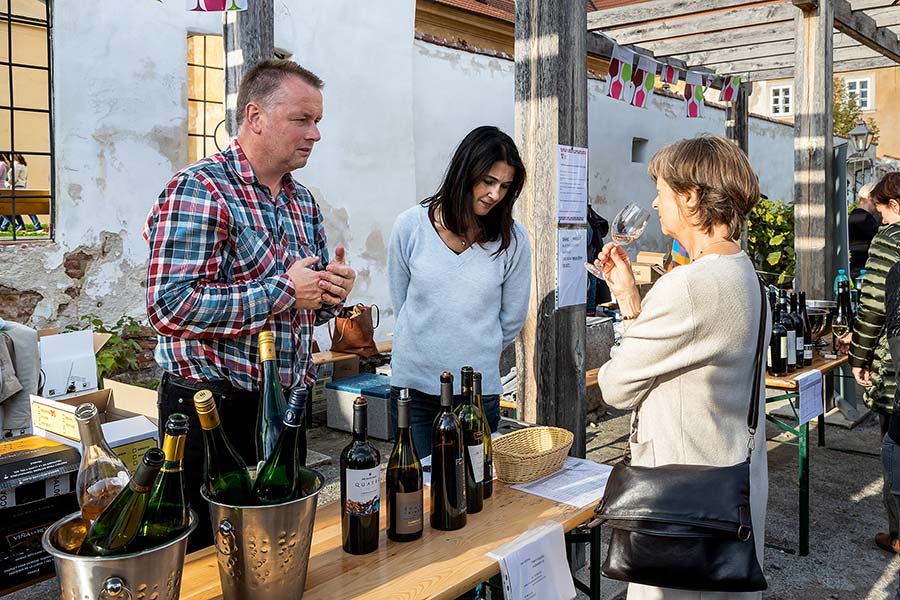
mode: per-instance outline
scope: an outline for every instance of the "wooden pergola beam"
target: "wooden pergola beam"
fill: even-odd
[[[655,0],[651,2],[642,2],[599,10],[588,13],[587,18],[588,30],[604,30],[615,27],[630,26],[657,20],[663,15],[667,18],[683,16],[709,12],[711,3],[707,0]],[[760,4],[761,0],[718,0],[714,3],[716,9],[721,9],[750,6]]]
[[[795,54],[793,53],[756,59],[738,60],[715,63],[709,63],[705,65],[719,73],[750,74],[757,71],[772,71],[780,69],[793,68],[795,61]],[[852,47],[839,48],[834,50],[834,59],[835,65],[843,64],[842,68],[854,63],[850,61],[875,60],[883,58],[879,53],[864,46],[857,45]]]
[[[688,65],[695,66],[702,65],[716,70],[715,64],[787,55],[794,56],[796,41],[792,39],[778,41],[697,52],[692,52],[677,55],[677,58],[684,60]],[[842,33],[835,33],[833,43],[835,50],[846,48],[862,48],[859,42]]]
[[[693,35],[653,42],[642,42],[643,46],[653,51],[657,57],[680,56],[687,53],[735,48],[750,45],[794,40],[794,25],[793,21],[748,26],[743,28],[725,31],[719,31],[702,35]]]
[[[879,27],[874,18],[861,11],[853,11],[850,4],[847,0],[832,0],[834,5],[834,25],[836,29],[864,45],[895,61],[900,64],[900,42],[896,33],[884,27]]]
[[[853,10],[863,10],[876,9],[895,6],[897,0],[850,0]]]
[[[900,25],[900,6],[895,5],[889,8],[883,8],[871,10],[867,10],[865,14],[874,19],[878,26],[889,26]],[[858,11],[854,5],[853,11]]]
[[[621,44],[639,44],[644,45],[648,42],[666,40],[677,37],[719,32],[733,33],[725,30],[738,29],[762,24],[789,23],[792,27],[796,9],[792,4],[785,2],[755,4],[750,6],[711,11],[674,19],[668,19],[665,13],[657,11],[657,20],[619,28],[609,28],[605,31]]]
[[[884,68],[889,68],[898,66],[896,62],[885,57],[854,60],[833,63],[833,73],[835,74],[866,70],[872,70]],[[795,69],[792,67],[786,68],[749,72],[741,80],[753,82],[795,78]]]

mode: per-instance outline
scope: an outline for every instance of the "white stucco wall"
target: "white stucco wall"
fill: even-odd
[[[508,60],[465,52],[417,40],[415,44],[415,78],[416,192],[419,199],[433,193],[457,144],[468,131],[477,125],[494,124],[512,135],[514,128],[514,63]],[[647,175],[647,163],[631,163],[633,138],[647,139],[646,159],[663,146],[680,139],[706,133],[725,135],[725,111],[707,104],[704,119],[686,119],[683,115],[683,100],[655,94],[648,109],[642,110],[604,96],[604,81],[588,79],[589,198],[596,211],[609,220],[628,202],[636,202],[650,209],[656,188]],[[761,189],[772,199],[791,199],[793,176],[793,129],[787,126],[758,118],[750,118],[749,158],[760,177]],[[653,218],[639,244],[642,249],[663,251],[669,242],[661,235],[658,219]]]
[[[97,0],[87,12],[70,3],[56,2],[54,37],[57,219],[55,243],[0,246],[0,295],[11,288],[35,299],[34,324],[67,324],[88,313],[97,313],[110,323],[123,314],[143,317],[147,248],[140,236],[145,217],[163,185],[187,160],[187,33],[221,33],[221,15],[186,12],[182,1],[138,2],[123,11],[116,0]],[[476,125],[493,124],[513,134],[514,66],[511,61],[447,48],[414,39],[414,0],[361,4],[347,0],[304,3],[276,0],[276,46],[325,79],[322,136],[306,168],[295,174],[302,183],[318,188],[331,247],[343,243],[360,279],[350,300],[380,304],[384,317],[384,336],[393,326],[386,274],[386,248],[395,215],[436,190],[455,146]],[[589,80],[590,199],[598,212],[610,219],[624,203],[635,200],[649,207],[655,188],[646,176],[646,164],[631,163],[632,137],[648,139],[647,156],[666,143],[703,132],[724,133],[724,111],[708,106],[705,120],[685,120],[680,100],[656,95],[647,111],[604,98],[601,81]],[[774,199],[791,197],[793,130],[783,125],[751,119],[750,155],[765,192]],[[640,246],[653,250],[664,246],[655,218]]]

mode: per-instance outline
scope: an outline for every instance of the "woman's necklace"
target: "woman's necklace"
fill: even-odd
[[[709,248],[717,244],[726,243],[733,243],[732,240],[717,240],[719,241],[712,242],[707,245],[703,248],[700,251],[697,256],[698,258]]]

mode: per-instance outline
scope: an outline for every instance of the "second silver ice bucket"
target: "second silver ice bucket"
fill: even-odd
[[[209,498],[204,487],[200,492],[208,502],[224,600],[299,600],[303,596],[318,496],[325,479],[318,471],[307,469],[316,479],[312,493],[300,499],[281,504],[261,506],[234,506],[221,504]]]

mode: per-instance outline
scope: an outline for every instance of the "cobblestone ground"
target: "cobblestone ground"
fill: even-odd
[[[880,444],[877,420],[873,416],[852,430],[829,426],[826,432],[826,447],[811,446],[811,551],[808,557],[797,555],[797,451],[795,447],[775,444],[773,440],[786,440],[773,425],[768,425],[767,435],[770,440],[768,458],[770,486],[766,531],[765,571],[770,585],[764,598],[776,600],[880,600],[892,598],[898,586],[899,556],[890,556],[873,545],[874,534],[887,528],[881,498],[881,468],[878,453]],[[588,457],[601,462],[614,462],[622,456],[628,427],[628,415],[612,411],[599,422],[587,428]],[[339,495],[337,484],[337,456],[350,437],[346,434],[318,426],[310,434],[310,448],[331,457],[333,461],[318,467],[329,481],[322,495],[321,502],[331,501]],[[4,600],[46,600],[60,595],[56,580],[52,579],[7,596]],[[603,600],[625,599],[625,587],[617,582],[604,579],[602,589]],[[376,441],[386,463],[391,444]],[[587,580],[587,572],[583,568],[578,577]]]

